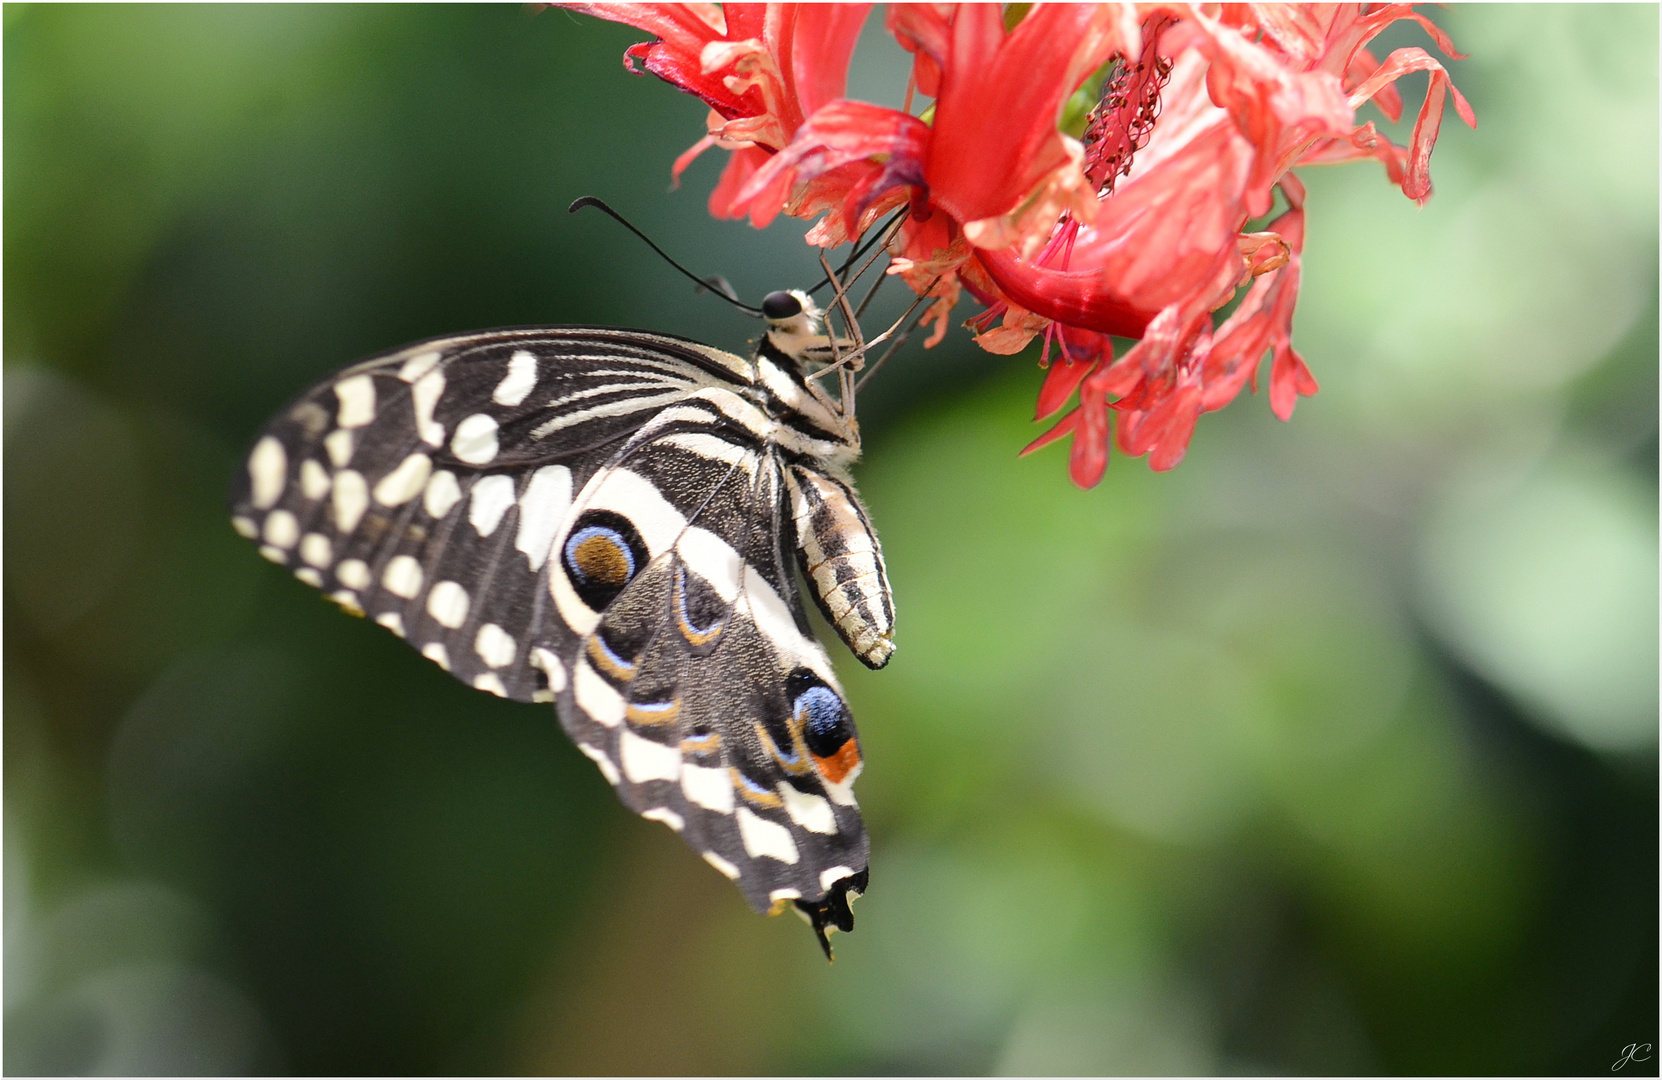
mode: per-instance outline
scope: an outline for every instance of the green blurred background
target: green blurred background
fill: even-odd
[[[751,296],[816,274],[796,221],[759,233],[704,211],[722,155],[707,154],[670,195],[668,165],[703,129],[700,103],[619,68],[634,31],[569,14],[507,7],[60,7],[5,6],[5,1069],[8,1073],[997,1072],[1607,1073],[1627,1043],[1658,1042],[1657,8],[1456,6],[1434,16],[1473,57],[1451,66],[1482,127],[1445,123],[1430,205],[1416,210],[1369,164],[1305,173],[1312,209],[1297,341],[1323,388],[1284,426],[1257,396],[1203,419],[1186,463],[1167,475],[1119,458],[1096,491],[1071,488],[1060,448],[1019,460],[1040,375],[1031,359],[982,355],[960,330],[930,353],[909,347],[861,401],[868,453],[858,476],[886,544],[900,618],[895,662],[870,674],[836,648],[870,762],[860,790],[873,838],[872,887],[829,969],[797,919],[763,919],[665,828],[628,815],[547,711],[466,690],[380,628],[344,616],[230,531],[223,493],[258,425],[299,388],[360,356],[427,335],[502,324],[586,322],[669,330],[739,349],[754,326],[693,290],[604,217],[565,215],[575,195],[605,196],[673,251]],[[896,103],[906,63],[872,18],[851,94]],[[1382,45],[1426,44],[1400,27]]]

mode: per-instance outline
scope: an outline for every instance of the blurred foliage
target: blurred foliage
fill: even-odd
[[[619,70],[632,31],[563,13],[497,7],[7,6],[5,10],[5,1062],[8,1073],[1258,1072],[1607,1073],[1626,1043],[1657,1042],[1657,9],[1457,6],[1437,16],[1472,58],[1452,65],[1482,127],[1445,126],[1432,202],[1416,210],[1369,165],[1307,173],[1312,219],[1297,339],[1323,387],[1285,426],[1255,397],[1205,419],[1182,468],[1162,476],[1120,459],[1097,491],[1071,488],[1058,450],[1019,460],[1039,376],[1027,360],[982,355],[963,335],[897,357],[861,404],[868,452],[859,478],[886,543],[900,613],[898,657],[879,674],[838,658],[865,735],[874,883],[831,969],[796,920],[765,920],[661,826],[629,816],[544,710],[469,692],[379,628],[344,617],[230,532],[222,494],[255,429],[284,399],[352,358],[431,334],[501,324],[575,321],[669,330],[739,349],[750,325],[684,285],[605,218],[564,214],[576,194],[606,196],[663,244],[751,296],[816,274],[795,222],[760,233],[704,213],[720,154],[709,154],[668,194],[668,164],[702,129],[699,103]],[[874,31],[857,57],[852,93],[894,103],[905,57]]]

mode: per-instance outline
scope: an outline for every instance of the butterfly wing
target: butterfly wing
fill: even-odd
[[[762,414],[742,396],[750,371],[740,358],[681,339],[602,329],[525,329],[439,339],[365,361],[314,387],[281,412],[261,435],[233,489],[233,524],[265,554],[340,603],[390,629],[470,686],[522,701],[556,700],[563,725],[635,810],[672,826],[764,911],[794,899],[818,929],[851,926],[846,899],[864,888],[867,842],[850,789],[860,761],[857,738],[824,651],[809,637],[785,551],[794,548],[781,469]]]
[[[596,476],[578,499],[555,547],[561,562],[553,580],[555,609],[581,639],[559,700],[562,720],[579,747],[599,764],[629,807],[674,829],[764,912],[794,900],[817,926],[851,927],[846,898],[863,890],[869,848],[851,788],[861,762],[858,737],[825,652],[810,636],[789,565],[790,531],[781,465],[775,452],[740,424],[721,423],[722,410],[700,399]],[[700,493],[676,504],[679,492]]]
[[[680,339],[610,330],[526,328],[428,341],[354,366],[312,388],[279,414],[260,436],[232,491],[233,521],[241,533],[261,542],[261,552],[352,611],[366,613],[471,686],[523,701],[552,699],[545,663],[569,647],[546,605],[549,547],[574,495],[646,418],[705,386],[741,381],[742,360]]]

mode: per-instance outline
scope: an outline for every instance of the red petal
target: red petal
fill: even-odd
[[[1302,66],[1309,64],[1323,53],[1327,26],[1315,9],[1315,5],[1279,3],[1254,3],[1249,6],[1259,26],[1267,36],[1296,62]]]
[[[1152,314],[1174,304],[1192,312],[1208,312],[1229,296],[1245,265],[1238,250],[1238,231],[1247,213],[1241,201],[1252,163],[1252,147],[1206,99],[1197,64],[1180,64],[1167,88],[1179,96],[1164,117],[1174,117],[1188,134],[1180,145],[1162,144],[1159,129],[1139,160],[1143,163],[1102,202],[1093,225],[1080,231],[1064,268],[1019,261],[1012,252],[979,252],[979,258],[999,287],[1019,306],[1067,325],[1120,336],[1141,337]]]
[[[766,150],[752,145],[733,152],[716,187],[710,196],[708,205],[712,216],[721,219],[735,219],[745,217],[746,205],[737,198],[739,191],[770,158]]]
[[[1469,126],[1476,128],[1475,116],[1469,104],[1453,85],[1441,63],[1419,48],[1402,48],[1391,53],[1375,72],[1349,96],[1354,103],[1366,100],[1397,79],[1412,71],[1426,70],[1431,72],[1427,93],[1416,122],[1410,148],[1407,175],[1402,185],[1404,194],[1423,203],[1430,192],[1429,161],[1440,127],[1445,94],[1452,91],[1456,111]]]
[[[1350,93],[1373,74],[1381,66],[1378,60],[1367,48],[1358,48],[1346,69],[1344,81],[1346,92]],[[1400,94],[1394,86],[1384,86],[1371,99],[1391,123],[1399,122],[1403,109],[1403,102]]]
[[[1120,22],[1106,5],[1036,5],[1006,38],[1002,11],[997,5],[963,4],[953,21],[949,57],[943,73],[926,175],[933,201],[963,222],[1004,214],[1067,159],[1056,124],[1062,103],[1084,78],[1120,47]]]
[[[704,74],[700,59],[703,47],[711,41],[723,40],[723,35],[702,18],[698,5],[676,4],[593,3],[560,5],[576,11],[632,26],[658,36],[660,41],[635,45],[626,52],[626,65],[630,57],[643,59],[647,70],[682,90],[696,95],[728,119],[761,113],[761,97],[752,91],[738,96],[728,90],[719,73]],[[732,30],[732,17],[729,13],[727,29]]]
[[[1144,423],[1145,435],[1152,444],[1148,466],[1154,471],[1166,471],[1176,467],[1183,459],[1200,413],[1201,389],[1199,385],[1189,385],[1178,388],[1149,414]]]
[[[871,3],[783,4],[778,7],[796,9],[795,24],[789,47],[788,63],[780,64],[789,90],[793,92],[804,116],[809,116],[826,104],[844,96],[849,61],[870,8]]]
[[[1099,483],[1104,474],[1108,459],[1109,418],[1106,402],[1098,395],[1082,399],[1079,412],[1081,419],[1075,430],[1069,461],[1070,479],[1079,487],[1087,490]]]
[[[1065,437],[1074,431],[1081,417],[1081,410],[1077,406],[1042,435],[1035,439],[1020,451],[1020,456],[1026,456]]]
[[[1020,262],[1013,253],[980,251],[977,256],[997,285],[1017,305],[1067,325],[1125,337],[1140,337],[1153,314],[1138,308],[1114,291],[1113,282],[1096,270],[1060,270]]]
[[[712,136],[707,135],[677,157],[672,166],[672,187],[678,187],[681,175],[692,162],[705,151],[716,144],[716,139]]]
[[[1278,350],[1271,371],[1270,401],[1272,410],[1279,419],[1286,421],[1292,416],[1298,396],[1311,396],[1317,392],[1318,385],[1299,355],[1289,345]]]
[[[951,27],[950,16],[956,5],[904,3],[886,5],[886,26],[903,48],[915,55],[913,76],[919,91],[929,97],[938,97],[941,74],[950,46]]]
[[[922,184],[922,159],[929,137],[929,126],[902,112],[860,102],[839,100],[822,107],[800,128],[789,145],[766,161],[735,195],[735,205],[750,205],[753,222],[766,225],[783,205],[785,197],[794,188],[853,163],[865,163],[866,170],[845,170],[841,175],[867,205],[895,187]],[[822,198],[841,198],[837,192],[820,192]],[[856,218],[865,206],[851,208]]]
[[[1063,358],[1051,363],[1036,403],[1035,420],[1042,420],[1052,415],[1063,407],[1081,382],[1100,362]]]

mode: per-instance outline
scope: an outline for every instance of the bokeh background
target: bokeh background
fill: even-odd
[[[605,218],[564,213],[580,193],[609,198],[670,249],[751,296],[816,274],[796,221],[760,233],[704,212],[721,154],[708,154],[671,194],[668,164],[701,133],[702,106],[618,64],[635,32],[582,17],[510,7],[12,6],[4,11],[5,1070],[10,1073],[1209,1073],[1606,1073],[1629,1043],[1658,1042],[1657,8],[1456,6],[1435,15],[1472,58],[1451,65],[1482,126],[1445,123],[1430,205],[1418,210],[1368,165],[1309,172],[1310,236],[1296,338],[1323,388],[1282,425],[1257,396],[1203,419],[1186,463],[1167,475],[1119,458],[1093,492],[1070,487],[1061,448],[1019,460],[1040,378],[1032,357],[988,357],[957,331],[936,351],[906,350],[861,401],[868,450],[859,480],[885,542],[900,614],[897,658],[879,674],[837,656],[867,747],[861,794],[873,838],[872,888],[830,968],[797,919],[764,919],[662,826],[630,817],[545,710],[475,693],[263,560],[228,527],[223,492],[259,424],[295,391],[357,357],[427,335],[501,324],[587,322],[669,330],[740,349],[754,325],[692,289]],[[852,95],[897,104],[906,63],[874,19],[854,66]],[[1382,45],[1427,44],[1401,27]]]

